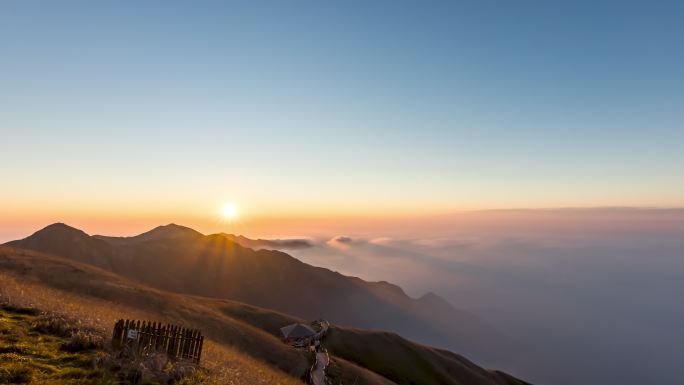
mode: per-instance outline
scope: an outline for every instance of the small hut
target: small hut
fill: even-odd
[[[285,326],[280,329],[286,342],[303,342],[309,340],[317,333],[308,325],[300,323],[296,323],[289,325]]]

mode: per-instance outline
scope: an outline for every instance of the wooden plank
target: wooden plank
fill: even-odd
[[[196,331],[194,328],[192,331],[191,329],[191,334],[188,352],[188,358],[193,359],[193,361],[195,356],[196,342]]]
[[[121,326],[121,320],[117,320],[119,321],[116,321],[113,331],[112,340],[112,345],[114,349],[118,349],[118,344],[117,337],[118,337]]]
[[[203,345],[204,340],[204,336],[200,336],[199,347],[198,351],[197,360],[196,362],[199,363],[200,361]]]

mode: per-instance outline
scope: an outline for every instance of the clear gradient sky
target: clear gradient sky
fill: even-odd
[[[271,217],[435,214],[464,209],[589,206],[684,206],[684,7],[681,2],[656,1],[516,2],[470,1],[423,2],[379,1],[112,2],[20,1],[0,2],[0,112],[1,150],[0,227],[5,229],[18,223],[45,223],[55,220],[130,223],[194,220],[212,222],[223,201],[236,202],[245,220]]]

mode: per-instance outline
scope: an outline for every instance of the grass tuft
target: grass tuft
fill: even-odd
[[[76,331],[69,337],[67,341],[60,346],[60,349],[67,352],[79,352],[89,350],[100,350],[104,348],[104,341],[101,335],[86,331]]]
[[[73,325],[74,323],[59,315],[49,313],[51,314],[43,314],[36,318],[32,323],[32,330],[39,333],[48,334],[60,337],[69,337],[79,329]]]
[[[27,365],[23,364],[11,364],[0,368],[0,383],[14,384],[18,384],[29,383],[33,380],[33,369]]]
[[[3,303],[1,306],[2,309],[14,314],[19,315],[23,315],[36,316],[42,313],[37,309],[31,307],[15,306],[11,304],[7,303]]]

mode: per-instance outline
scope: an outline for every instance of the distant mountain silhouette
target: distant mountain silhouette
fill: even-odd
[[[310,240],[306,239],[252,239],[239,235],[220,233],[228,239],[244,247],[251,248],[256,250],[261,249],[301,249],[313,247],[313,245]]]
[[[116,261],[113,257],[113,250],[110,244],[100,239],[93,237],[78,229],[69,226],[63,223],[56,223],[48,226],[30,236],[20,241],[9,242],[8,245],[19,245],[23,248],[35,250],[49,249],[51,254],[58,255],[68,255],[71,259],[96,265],[109,269],[113,269],[111,263]]]
[[[8,242],[10,246],[24,248],[61,256],[101,267],[161,289],[183,293],[238,300],[258,306],[273,309],[308,319],[325,318],[337,324],[363,328],[389,330],[414,340],[458,351],[476,359],[494,363],[508,351],[505,340],[482,320],[471,314],[457,309],[440,297],[431,293],[417,300],[407,296],[400,287],[386,282],[370,282],[306,264],[283,252],[245,248],[235,241],[235,237],[222,234],[205,235],[186,227],[170,224],[133,237],[92,236],[63,224],[53,224],[22,240]]]

